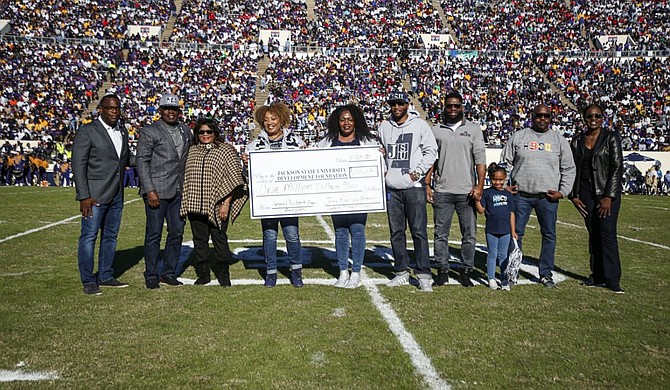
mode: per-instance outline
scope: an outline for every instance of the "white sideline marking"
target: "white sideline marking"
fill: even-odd
[[[76,219],[81,218],[81,215],[82,214],[67,218],[63,220],[48,224],[41,227],[28,230],[11,236],[0,239],[0,244],[10,240],[24,236],[34,233],[56,226],[60,225],[65,224]],[[125,205],[132,203],[141,199],[142,198],[137,198],[132,200],[124,202],[124,206]]]
[[[27,372],[20,369],[14,370],[4,370],[0,369],[0,382],[23,381],[55,380],[60,378],[56,372]]]
[[[633,242],[634,242],[651,246],[656,247],[661,249],[670,250],[670,246],[655,243],[641,240],[620,235],[617,235],[618,238]],[[557,225],[558,224],[575,228],[586,229],[584,226],[565,222],[557,221]],[[538,218],[534,215],[530,216],[534,218]]]
[[[451,387],[442,379],[430,360],[423,351],[421,347],[410,332],[406,330],[401,320],[391,306],[380,293],[376,285],[366,283],[365,286],[368,293],[371,297],[373,303],[384,319],[387,323],[392,333],[396,336],[405,352],[409,355],[412,362],[417,371],[424,379],[431,389],[443,389],[447,390]]]
[[[430,360],[413,336],[404,326],[401,320],[388,302],[383,297],[377,288],[377,284],[386,283],[387,279],[370,280],[367,276],[365,268],[361,268],[361,282],[365,287],[371,298],[372,302],[383,317],[392,333],[395,335],[403,349],[409,356],[416,370],[424,379],[431,389],[437,390],[441,389],[450,390],[449,385],[442,379]],[[320,215],[317,219],[328,235],[332,243],[335,239],[334,232]],[[332,284],[332,279],[327,279],[328,284]]]
[[[81,217],[81,214],[76,216],[70,217],[60,221],[48,224],[38,228],[28,230],[11,236],[0,239],[0,243],[3,243],[7,241],[27,235],[34,233],[56,226],[67,223]]]
[[[332,286],[334,282],[338,278],[304,278],[303,282],[307,285]],[[361,285],[370,286],[384,285],[390,280],[386,278],[367,278],[362,270],[361,281]],[[240,286],[263,285],[265,281],[261,278],[255,279],[231,279],[232,286]],[[539,278],[536,266],[530,265],[522,264],[521,269]],[[523,285],[529,285],[538,284],[537,282],[524,278],[517,281],[516,286]],[[177,279],[185,285],[194,285],[195,279],[180,277]],[[557,272],[554,272],[554,281],[558,283],[567,279],[567,277]],[[291,285],[290,279],[278,277],[277,281],[277,285]],[[488,282],[481,279],[471,279],[474,283],[488,288]],[[206,284],[200,286],[219,286],[219,284],[215,279]],[[452,279],[447,284],[460,286],[460,283]]]
[[[668,211],[670,210],[670,208],[655,206],[639,206],[637,207],[644,208],[654,209]]]

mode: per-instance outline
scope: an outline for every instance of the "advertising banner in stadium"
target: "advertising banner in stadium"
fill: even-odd
[[[452,39],[451,35],[447,34],[420,34],[422,40],[425,48],[433,48],[435,47],[440,48],[448,48],[451,43],[452,43]]]
[[[126,36],[133,36],[136,34],[143,38],[154,37],[160,37],[162,32],[161,27],[157,26],[143,25],[129,25],[127,30]]]
[[[341,147],[317,149],[258,151],[249,153],[249,162],[250,210],[252,219],[318,215],[382,212],[386,212],[386,197],[384,177],[384,162],[377,146],[369,147]]]
[[[287,30],[260,30],[259,35],[259,39],[263,41],[264,45],[268,45],[270,40],[277,41],[280,47],[287,51],[286,42],[290,39],[291,35],[291,31]]]
[[[9,32],[11,28],[10,25],[9,20],[5,20],[4,19],[0,20],[0,35],[4,35],[8,33]]]
[[[600,35],[595,38],[594,41],[595,44],[598,49],[607,49],[607,50],[615,48],[619,45],[623,45],[629,43],[634,45],[635,43],[629,35]]]

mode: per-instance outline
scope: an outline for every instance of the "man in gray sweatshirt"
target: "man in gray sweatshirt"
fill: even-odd
[[[387,167],[386,182],[388,194],[387,212],[393,253],[395,260],[395,277],[386,284],[390,287],[396,287],[409,283],[409,256],[407,251],[405,230],[408,224],[412,235],[416,264],[415,275],[418,279],[421,290],[425,292],[432,292],[432,277],[427,236],[426,190],[422,179],[435,161],[437,149],[435,139],[428,123],[419,117],[417,112],[409,112],[409,99],[404,92],[392,92],[387,100],[391,110],[391,116],[380,124],[378,131],[385,153]]]
[[[551,109],[542,103],[533,109],[532,127],[523,129],[511,135],[501,154],[501,160],[506,163],[511,182],[509,189],[515,196],[516,231],[520,249],[522,245],[522,240],[531,212],[535,210],[539,225],[542,239],[539,267],[540,282],[545,286],[551,288],[555,286],[552,276],[555,260],[557,212],[559,200],[571,191],[576,175],[576,168],[568,141],[561,135],[550,129],[551,119]]]
[[[477,124],[464,119],[463,110],[463,97],[455,91],[446,95],[442,117],[443,123],[433,126],[432,130],[438,145],[438,158],[426,177],[428,202],[433,203],[435,232],[434,236],[434,249],[435,259],[438,264],[438,275],[433,285],[440,286],[448,282],[449,261],[450,257],[448,243],[453,213],[457,213],[462,238],[461,245],[461,255],[462,261],[459,281],[465,287],[475,287],[470,278],[474,265],[476,238],[476,213],[473,204],[482,197],[486,173],[486,151],[481,127]]]

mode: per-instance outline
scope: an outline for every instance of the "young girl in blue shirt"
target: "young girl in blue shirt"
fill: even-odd
[[[488,174],[491,181],[491,186],[485,190],[480,200],[475,203],[476,210],[481,214],[485,214],[486,220],[486,235],[488,251],[487,260],[487,271],[490,288],[496,290],[501,289],[495,278],[496,262],[500,269],[502,290],[509,290],[510,288],[505,272],[507,265],[508,250],[511,238],[517,239],[518,237],[515,231],[514,196],[503,187],[507,179],[507,173],[504,167],[492,162],[488,168]]]

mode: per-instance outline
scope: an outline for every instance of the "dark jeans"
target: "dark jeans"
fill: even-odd
[[[590,279],[597,284],[604,283],[609,287],[620,287],[621,272],[621,267],[617,237],[617,224],[620,207],[620,198],[612,199],[610,216],[601,219],[598,214],[598,204],[601,198],[593,195],[587,186],[582,185],[579,196],[581,201],[585,204],[588,214],[585,219],[585,224],[589,234],[590,267],[591,271]]]
[[[416,276],[420,278],[432,278],[431,274],[427,232],[426,192],[424,187],[415,187],[402,190],[389,189],[389,196],[387,210],[391,239],[391,244],[395,260],[394,269],[397,275],[409,271],[409,256],[406,244],[406,229],[409,224],[414,246],[414,253],[417,265],[415,271]]]
[[[160,203],[159,207],[154,209],[149,207],[147,199],[144,199],[145,204],[146,224],[144,250],[145,258],[145,271],[144,276],[146,280],[159,278],[159,255],[164,221],[167,221],[167,236],[165,248],[160,259],[163,263],[160,276],[167,277],[175,277],[175,269],[180,256],[185,220],[181,218],[179,214],[181,203],[181,195],[179,194],[171,199],[160,199]]]
[[[528,221],[533,210],[535,210],[539,225],[542,238],[540,258],[539,261],[539,273],[540,277],[551,277],[555,261],[556,235],[556,226],[558,206],[558,202],[550,201],[545,198],[532,198],[520,196],[518,193],[515,197],[515,214],[516,220],[515,229],[518,236],[518,243],[519,247],[523,252],[522,245],[522,241]]]
[[[198,214],[187,214],[190,224],[193,237],[195,258],[195,262],[194,266],[198,277],[210,277],[210,269],[217,276],[221,274],[226,266],[230,264],[232,257],[229,246],[227,234],[228,220],[222,221],[220,230],[217,226],[210,223],[207,216]],[[215,256],[211,261],[209,257],[209,239],[211,236],[214,247]]]
[[[113,272],[112,268],[117,244],[117,237],[121,222],[123,206],[123,195],[122,191],[118,191],[116,195],[109,204],[93,205],[92,210],[93,215],[87,219],[81,218],[81,232],[78,245],[78,266],[82,283],[94,283],[108,281],[113,277]],[[94,251],[98,233],[99,231],[101,236],[100,247],[98,253],[98,274],[97,281],[93,271],[94,267]]]
[[[474,208],[470,201],[469,194],[453,194],[434,192],[433,197],[434,221],[434,249],[435,259],[439,267],[448,271],[450,255],[448,243],[454,211],[457,213],[462,238],[461,245],[461,257],[466,269],[474,269],[474,264],[476,241],[476,213]]]

